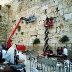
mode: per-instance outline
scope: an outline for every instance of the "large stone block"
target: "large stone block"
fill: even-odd
[[[64,10],[62,9],[60,9],[59,14],[62,15],[64,14]]]
[[[63,7],[64,9],[68,7],[66,3],[64,1],[63,3]]]
[[[55,5],[58,5],[58,0],[54,0]]]
[[[44,40],[45,36],[44,34],[38,34],[38,36],[37,36],[40,40]]]
[[[69,12],[72,13],[72,6],[69,7]]]
[[[38,34],[44,34],[44,30],[40,30],[39,29]]]
[[[50,12],[49,18],[50,17],[55,17],[55,12]]]
[[[59,10],[63,8],[63,4],[59,4],[58,7]]]
[[[65,14],[64,16],[65,20],[71,20],[72,18],[72,13],[68,13],[70,14]]]
[[[64,9],[64,14],[70,13],[69,12],[69,8],[68,7]]]
[[[54,0],[50,0],[50,5],[52,6],[56,5],[55,4]]]

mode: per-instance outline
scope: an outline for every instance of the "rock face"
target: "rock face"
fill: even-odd
[[[9,36],[16,25],[16,24],[21,17],[29,18],[30,16],[35,15],[37,19],[36,20],[36,21],[28,23],[26,23],[26,20],[23,20],[21,24],[20,22],[20,30],[17,29],[13,37],[12,38],[13,43],[18,44],[23,44],[29,48],[28,46],[32,47],[34,39],[36,38],[36,34],[38,39],[39,37],[40,41],[40,46],[43,48],[45,42],[44,40],[45,36],[44,32],[45,32],[44,22],[47,16],[48,18],[53,17],[54,19],[54,27],[51,29],[49,29],[49,41],[48,41],[50,46],[54,47],[52,48],[54,49],[59,46],[67,45],[65,44],[61,44],[59,41],[59,40],[63,35],[67,35],[68,36],[70,40],[66,43],[72,43],[72,32],[71,34],[72,30],[72,0],[66,1],[68,0],[14,0],[10,3],[11,7],[8,10],[9,19],[8,26],[8,36],[6,37],[10,37]]]

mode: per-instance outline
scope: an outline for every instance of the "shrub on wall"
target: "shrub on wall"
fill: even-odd
[[[67,42],[68,40],[69,42],[69,39],[65,34],[59,41],[63,43]]]
[[[33,45],[36,44],[40,44],[40,39],[37,38],[33,41]]]

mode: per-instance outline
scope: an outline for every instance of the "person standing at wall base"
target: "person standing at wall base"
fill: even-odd
[[[67,60],[68,56],[68,50],[64,45],[63,52],[64,60]]]

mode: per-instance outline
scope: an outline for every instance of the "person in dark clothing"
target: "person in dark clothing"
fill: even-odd
[[[62,55],[61,48],[59,46],[57,49],[57,55]]]
[[[2,63],[2,45],[0,45],[0,63]]]
[[[6,49],[6,45],[3,41],[1,45],[3,49]]]
[[[2,50],[2,62],[5,62],[6,56],[6,51],[4,47]]]
[[[61,47],[61,54],[63,54],[63,47]]]
[[[49,54],[53,54],[53,52],[50,48],[48,51]]]

